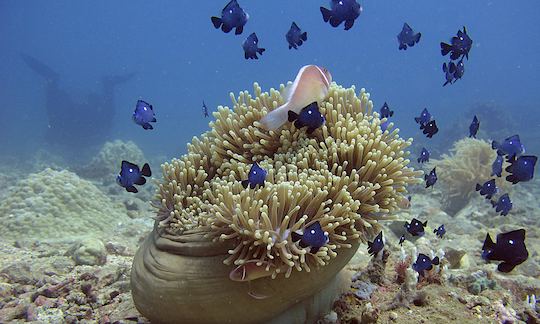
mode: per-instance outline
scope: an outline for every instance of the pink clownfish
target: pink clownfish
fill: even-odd
[[[329,71],[325,68],[314,65],[306,65],[300,69],[293,83],[285,89],[283,95],[286,99],[286,103],[271,111],[260,120],[264,128],[268,130],[276,130],[288,121],[288,111],[292,111],[299,115],[303,108],[314,102],[320,102],[328,96],[329,87],[332,81],[332,77]]]

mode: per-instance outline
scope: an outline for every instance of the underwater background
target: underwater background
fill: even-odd
[[[226,1],[0,1],[0,139],[0,219],[4,225],[0,233],[0,322],[114,322],[145,321],[130,300],[129,274],[134,252],[152,228],[155,211],[151,205],[157,185],[151,180],[136,195],[115,184],[122,160],[151,164],[154,180],[161,177],[159,165],[185,153],[192,138],[206,132],[218,106],[231,106],[229,93],[252,92],[256,81],[264,92],[293,80],[301,66],[312,64],[327,68],[338,85],[369,91],[375,112],[385,103],[395,112],[391,120],[405,139],[412,137],[411,165],[427,174],[432,168],[459,167],[466,158],[475,161],[466,172],[449,170],[432,189],[421,184],[410,187],[411,208],[397,213],[398,221],[384,224],[385,236],[396,256],[403,223],[414,218],[429,219],[429,234],[443,222],[448,230],[446,241],[406,242],[412,246],[434,246],[457,258],[444,282],[426,287],[431,301],[408,307],[377,308],[394,297],[394,289],[377,289],[379,296],[343,301],[349,311],[335,310],[321,321],[343,323],[375,316],[362,317],[368,304],[378,309],[374,322],[496,322],[538,320],[537,308],[531,297],[540,293],[540,211],[538,178],[517,185],[503,184],[500,192],[510,191],[514,207],[508,216],[501,216],[474,190],[474,184],[489,180],[493,160],[491,144],[518,133],[528,155],[540,154],[540,30],[538,1],[361,1],[363,11],[349,31],[323,22],[319,6],[330,7],[327,0],[262,1],[244,0],[239,3],[250,16],[241,36],[214,29],[209,17],[220,15]],[[495,264],[485,264],[480,255],[486,231],[495,234],[519,228],[526,229],[529,259],[510,274],[497,274]],[[443,87],[445,76],[441,66],[450,59],[441,55],[440,42],[448,42],[464,25],[473,42],[462,79]],[[152,103],[157,121],[153,130],[146,130],[133,122],[132,115],[138,99]],[[432,139],[423,135],[414,119],[426,107],[437,120],[439,131]],[[415,46],[400,52],[396,37],[405,22],[423,35]],[[254,31],[266,51],[256,60],[245,60],[241,42]],[[309,36],[297,50],[289,49],[285,36],[293,20]],[[371,261],[363,243],[350,268],[359,269]],[[458,142],[469,136],[469,126],[474,114],[481,120],[477,140]],[[415,162],[422,147],[428,147],[434,160],[429,166]],[[487,178],[480,178],[479,166],[487,168]],[[63,208],[76,200],[78,208]],[[203,115],[203,101],[211,116]]]

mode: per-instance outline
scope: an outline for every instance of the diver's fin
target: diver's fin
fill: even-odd
[[[23,53],[20,53],[21,57],[28,67],[38,74],[43,77],[49,82],[56,82],[59,78],[59,74],[53,70],[48,66],[34,57]]]

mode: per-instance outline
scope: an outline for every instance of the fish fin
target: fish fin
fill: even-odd
[[[222,24],[221,29],[223,32],[228,33],[232,30],[232,27],[229,26],[225,24]]]
[[[311,247],[309,252],[313,254],[317,253],[319,249],[319,247]]]
[[[250,183],[250,188],[252,189],[256,189],[254,188],[258,185],[255,183]]]
[[[494,201],[492,200],[490,200],[490,202],[492,206],[492,207],[496,207],[497,205],[498,204]]]
[[[349,19],[351,20],[346,20],[345,22],[345,26],[344,30],[348,30],[353,27],[354,23],[355,20],[353,19]]]
[[[148,163],[145,163],[143,166],[142,171],[141,169],[141,173],[143,176],[150,177],[152,175],[150,167]]]
[[[449,81],[446,81],[443,85],[443,87],[452,82]]]
[[[301,34],[300,38],[304,41],[308,40],[307,39],[307,32],[305,32]]]
[[[292,242],[295,242],[301,240],[302,236],[302,234],[297,233],[293,231],[292,233],[291,231],[291,236]]]
[[[422,118],[416,117],[414,119],[416,123],[420,123],[421,119]]]
[[[290,110],[287,102],[285,104],[273,110],[260,119],[262,126],[268,130],[275,130],[282,126],[287,120],[287,112]]]
[[[265,187],[265,183],[264,181],[261,185],[260,183],[260,187],[263,187],[261,188]]]
[[[148,130],[150,129],[151,131],[153,128],[153,126],[151,124],[147,123],[146,123],[142,125],[143,129]]]
[[[288,49],[290,50],[292,47],[289,43]]]
[[[240,26],[236,27],[235,31],[235,35],[239,35],[242,34],[243,30],[243,26]]]
[[[249,59],[249,56],[247,51],[245,51],[244,54],[245,59]]]
[[[421,33],[417,33],[415,37],[415,43],[418,43],[419,42],[421,37]]]
[[[394,111],[390,111],[389,116],[392,117],[394,113]]]
[[[136,193],[139,191],[133,186],[128,186],[127,188],[126,186],[126,191],[134,193]]]
[[[332,15],[332,11],[326,8],[322,7],[320,7],[320,11],[321,11],[324,22],[328,22]]]
[[[492,240],[490,235],[487,232],[482,248],[483,252],[484,251],[488,249],[492,249],[495,245],[495,244]]]
[[[259,48],[258,47],[257,52],[262,55],[265,50],[265,48]]]
[[[482,186],[481,185],[477,183],[475,188],[477,188],[474,190],[478,191],[481,190]]]
[[[299,115],[294,112],[295,111],[289,110],[288,113],[288,120],[289,122],[293,122],[293,121],[297,120]]]
[[[445,74],[448,70],[448,68],[446,62],[444,62],[442,68],[444,73],[445,71]]]
[[[456,66],[454,62],[451,62],[449,65],[449,72],[452,74],[454,74],[456,70]]]
[[[307,128],[306,132],[308,135],[313,133],[316,129],[315,127],[308,127],[308,130]]]
[[[517,265],[512,263],[512,264],[505,262],[503,262],[498,265],[497,269],[501,272],[507,273],[512,271],[515,267]]]
[[[150,121],[153,122],[157,122],[157,119],[155,117]]]
[[[432,264],[436,265],[440,264],[438,263],[440,262],[438,257],[437,256],[432,259]]]
[[[422,224],[424,227],[428,225],[427,224],[428,221],[427,220],[423,223]]]
[[[399,48],[399,50],[406,50],[407,48],[407,47],[404,43],[400,43]]]
[[[342,20],[336,17],[331,17],[329,21],[331,26],[334,27],[340,26],[338,25],[342,23]]]
[[[246,189],[249,183],[249,180],[242,180],[241,183],[244,188],[245,189]]]
[[[135,181],[134,184],[139,185],[144,185],[146,183],[146,179],[143,177],[141,177]]]
[[[300,46],[304,43],[303,42],[300,38],[297,43],[299,47]]]
[[[297,129],[301,129],[303,126],[304,128],[304,126],[301,121],[297,119],[294,123],[294,125]]]
[[[452,47],[451,45],[443,42],[440,43],[441,51],[442,56],[445,56],[451,51]]]
[[[218,17],[213,16],[212,15],[211,20],[213,24],[216,29],[220,28],[220,27],[222,23],[222,19]]]

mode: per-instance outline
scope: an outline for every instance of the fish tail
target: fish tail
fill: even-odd
[[[152,173],[151,174],[151,170],[150,167],[148,163],[145,163],[142,168],[141,173],[143,176],[150,177]]]
[[[266,130],[275,130],[282,126],[287,120],[289,108],[287,103],[283,105],[270,112],[262,118],[261,118],[260,122]]]
[[[441,48],[441,52],[442,56],[445,56],[451,51],[452,47],[451,45],[443,42],[440,43]]]
[[[436,255],[436,257],[432,259],[432,264],[437,265],[439,264],[439,259]]]
[[[329,10],[329,9],[322,7],[320,7],[320,10],[322,14],[324,22],[328,22],[331,17],[332,11]]]
[[[421,37],[421,33],[420,32],[416,34],[415,39],[415,43],[418,43]]]
[[[263,54],[263,53],[265,50],[265,48],[258,48],[257,51],[259,54]]]
[[[407,47],[404,43],[400,43],[399,48],[399,50],[406,50],[407,48]]]
[[[499,145],[498,142],[494,141],[492,141],[492,146],[491,144],[492,149],[498,149]]]
[[[246,189],[249,183],[249,180],[242,180],[241,183],[244,188],[245,189]]]
[[[215,28],[217,29],[221,27],[222,22],[221,18],[213,16],[212,15],[211,20]]]
[[[307,32],[305,32],[301,34],[301,39],[304,41],[308,40],[307,39]]]
[[[476,191],[478,191],[483,187],[481,185],[477,183],[476,186]]]

